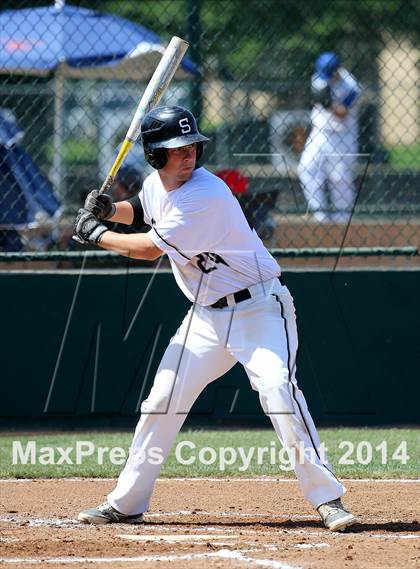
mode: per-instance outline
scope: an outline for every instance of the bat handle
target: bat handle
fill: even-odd
[[[116,158],[113,165],[106,178],[99,191],[100,194],[110,189],[114,181],[116,175],[119,170],[124,159],[134,144],[134,140],[126,138],[123,142]]]
[[[101,194],[106,192],[109,191],[114,181],[114,176],[108,174],[99,190],[100,195]]]

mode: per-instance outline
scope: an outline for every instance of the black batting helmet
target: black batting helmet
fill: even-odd
[[[152,167],[159,169],[164,167],[167,161],[167,154],[165,149],[182,147],[193,143],[197,143],[197,162],[203,154],[203,142],[210,140],[200,133],[197,126],[196,119],[190,111],[180,106],[163,106],[154,108],[143,118],[141,126],[141,135],[145,157]]]

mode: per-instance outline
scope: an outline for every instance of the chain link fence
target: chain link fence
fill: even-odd
[[[90,189],[100,186],[118,150],[139,99],[161,54],[155,46],[176,34],[190,41],[189,60],[164,95],[164,103],[188,106],[198,118],[201,131],[211,138],[205,149],[203,165],[222,177],[236,195],[255,230],[285,265],[312,261],[324,266],[343,262],[381,263],[416,264],[420,235],[420,4],[414,0],[248,0],[89,0],[76,2],[3,0],[0,15],[0,254],[2,259],[54,259],[63,264],[63,252],[69,251],[75,257],[80,248],[71,238],[73,217]],[[130,154],[113,189],[115,199],[123,199],[136,193],[149,170],[139,145]]]

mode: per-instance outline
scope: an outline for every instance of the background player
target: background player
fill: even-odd
[[[332,530],[341,530],[354,523],[356,518],[344,509],[340,499],[345,490],[320,455],[318,435],[295,377],[297,342],[296,320],[292,297],[280,279],[280,268],[246,220],[238,202],[224,182],[204,168],[197,168],[197,160],[201,157],[206,137],[199,133],[194,116],[183,107],[160,107],[151,111],[142,122],[142,140],[146,158],[156,170],[147,177],[139,195],[115,204],[109,196],[90,193],[75,222],[75,232],[80,239],[133,258],[154,260],[164,253],[168,255],[177,283],[193,304],[165,351],[148,398],[142,403],[140,420],[136,429],[127,462],[106,502],[100,506],[80,512],[79,520],[88,523],[128,522],[140,524],[148,507],[156,479],[188,412],[203,389],[239,362],[244,366],[253,388],[258,391],[262,407],[270,418],[281,442],[287,448],[304,495],[319,512],[326,526]],[[146,234],[123,235],[108,230],[98,218],[131,224],[143,219],[152,229]],[[158,449],[163,461],[147,460],[153,447]]]
[[[312,78],[311,88],[313,107],[311,117],[312,129],[307,140],[299,164],[298,173],[309,208],[317,221],[347,222],[350,217],[355,199],[354,180],[358,149],[357,103],[360,95],[360,89],[356,80],[347,70],[340,66],[339,58],[333,52],[324,52],[317,59],[315,65],[315,73]],[[330,212],[329,201],[332,208]]]

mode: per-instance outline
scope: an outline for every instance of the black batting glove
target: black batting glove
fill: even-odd
[[[90,212],[100,220],[107,220],[114,215],[116,210],[115,205],[111,196],[107,194],[103,194],[99,193],[99,191],[95,189],[90,192],[87,196],[84,205],[84,209]]]
[[[90,212],[83,208],[78,210],[78,214],[74,223],[74,229],[76,240],[84,244],[98,244],[104,232],[108,231],[108,228],[104,225]]]

